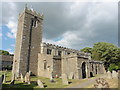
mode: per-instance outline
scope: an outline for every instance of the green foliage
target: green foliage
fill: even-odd
[[[87,47],[82,49],[81,51],[87,52],[92,54],[91,55],[91,56],[93,60],[99,60],[104,61],[105,67],[108,68],[110,64],[114,64],[119,67],[120,67],[120,64],[118,64],[120,61],[120,48],[119,48],[113,44],[105,42],[97,42],[99,43],[95,43],[93,47],[94,48],[91,48]]]
[[[92,53],[91,50],[92,52],[92,48],[88,47],[86,47],[80,50],[83,52],[88,53]]]
[[[112,72],[112,70],[117,70],[118,68],[118,66],[114,64],[110,64],[110,65],[108,69],[110,69],[108,70]]]
[[[0,55],[9,55],[9,52],[8,51],[0,50]]]

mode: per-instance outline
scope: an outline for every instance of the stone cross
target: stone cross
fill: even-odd
[[[112,78],[112,75],[110,71],[108,71],[107,74],[107,78],[110,79]]]
[[[70,72],[69,79],[73,79],[74,77],[73,72]]]
[[[24,82],[23,76],[21,72],[21,82]]]
[[[62,82],[64,85],[68,85],[68,81],[67,76],[66,74],[62,74]]]
[[[37,80],[37,83],[40,88],[44,88],[44,86],[42,82],[40,81],[42,80]]]
[[[4,72],[3,79],[3,83],[6,83],[6,76]]]
[[[112,78],[117,78],[118,76],[117,72],[113,70],[112,73]]]

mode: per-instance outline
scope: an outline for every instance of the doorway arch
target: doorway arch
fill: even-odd
[[[82,64],[82,78],[86,78],[86,63],[84,61]]]

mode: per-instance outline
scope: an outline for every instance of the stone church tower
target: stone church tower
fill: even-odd
[[[19,15],[18,22],[18,24],[16,42],[15,53],[14,57],[12,73],[17,77],[22,73],[24,77],[25,73],[30,71],[33,73],[31,74],[37,75],[38,59],[38,53],[40,53],[40,45],[42,41],[42,27],[43,15],[39,15],[41,14],[35,12],[33,9],[28,9],[27,6],[23,9],[25,10]]]

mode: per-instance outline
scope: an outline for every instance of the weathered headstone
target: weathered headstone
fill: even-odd
[[[67,76],[66,74],[62,74],[62,82],[64,85],[68,85],[68,81]]]
[[[4,79],[4,74],[2,74],[1,81],[2,79],[2,84]]]
[[[55,82],[55,81],[51,75],[50,80],[50,82]]]
[[[13,74],[11,79],[11,83],[14,79],[15,81],[15,74]]]
[[[107,78],[110,79],[112,78],[112,75],[110,71],[108,71],[107,74]]]
[[[118,88],[120,88],[120,70],[118,70]]]
[[[117,78],[118,76],[117,72],[113,70],[112,73],[112,78]]]
[[[74,73],[72,72],[70,72],[69,79],[74,79]]]
[[[6,76],[4,72],[3,83],[6,83]]]
[[[31,76],[31,71],[29,71],[29,75]]]
[[[101,78],[97,78],[99,79],[96,79],[96,83],[94,85],[95,88],[109,88],[109,84],[108,83],[105,79]]]
[[[27,72],[25,76],[25,82],[28,82],[26,83],[30,84],[30,74]]]
[[[23,76],[21,72],[21,82],[24,82]]]
[[[40,81],[42,80],[37,80],[37,83],[40,88],[44,88],[44,86],[42,82]]]

